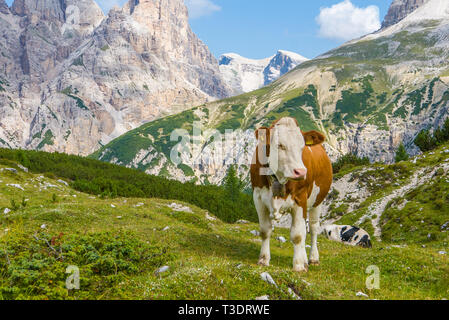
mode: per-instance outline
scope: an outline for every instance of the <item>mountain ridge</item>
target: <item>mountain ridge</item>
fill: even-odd
[[[259,89],[264,86],[268,85],[293,69],[300,64],[308,60],[308,59],[296,53],[284,50],[278,50],[276,54],[267,58],[261,59],[250,59],[242,56],[236,53],[227,53],[220,56],[219,59],[220,70],[225,80],[229,86],[233,88],[235,94],[245,93]]]
[[[393,1],[382,24],[382,28],[386,28],[399,22],[409,15],[411,13],[424,4],[430,0],[393,0]]]

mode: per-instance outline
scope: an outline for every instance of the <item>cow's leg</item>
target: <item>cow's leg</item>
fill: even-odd
[[[293,270],[297,272],[307,272],[308,268],[307,255],[305,246],[306,244],[306,235],[307,235],[305,215],[305,208],[295,205],[292,211],[291,241],[292,241],[294,247],[293,266]]]
[[[262,240],[262,244],[261,251],[258,263],[259,265],[268,266],[270,265],[271,256],[270,251],[270,239],[272,232],[272,222],[270,216],[270,212],[263,202],[261,198],[255,192],[254,197],[255,206],[258,214],[260,227],[260,232]]]
[[[309,217],[309,221],[311,236],[311,247],[309,263],[311,265],[319,265],[319,253],[317,243],[317,238],[321,230],[320,229],[321,206],[320,204],[320,206],[312,208],[310,211]]]

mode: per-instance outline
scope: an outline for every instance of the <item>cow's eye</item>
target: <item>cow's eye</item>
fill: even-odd
[[[287,150],[287,147],[285,145],[281,144],[279,145],[279,149],[283,150]]]

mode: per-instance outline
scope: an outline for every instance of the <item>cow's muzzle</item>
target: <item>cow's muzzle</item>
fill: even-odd
[[[307,173],[307,169],[295,169],[293,173],[292,181],[293,180],[304,180],[306,177]]]

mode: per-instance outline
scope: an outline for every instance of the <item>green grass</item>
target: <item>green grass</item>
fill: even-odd
[[[298,274],[291,271],[292,245],[274,240],[278,235],[288,238],[289,230],[275,229],[272,243],[272,267],[261,267],[256,265],[261,242],[249,232],[258,228],[257,224],[239,225],[226,224],[218,220],[209,221],[204,210],[191,206],[193,213],[174,212],[166,206],[172,201],[156,199],[138,199],[128,198],[102,199],[78,192],[51,179],[19,171],[19,174],[2,172],[0,178],[0,208],[9,207],[13,198],[20,204],[23,198],[28,199],[25,207],[19,205],[16,211],[0,216],[0,298],[7,299],[243,299],[249,299],[268,294],[271,299],[291,299],[287,291],[290,286],[304,299],[360,299],[355,294],[360,291],[367,293],[371,299],[441,299],[449,296],[449,267],[447,256],[438,255],[438,248],[424,248],[410,243],[406,248],[393,248],[387,243],[375,244],[372,250],[350,247],[319,238],[321,266],[311,266],[308,274]],[[66,269],[71,264],[80,268],[81,288],[70,292],[65,288]],[[366,267],[376,265],[381,269],[380,290],[365,289]],[[280,288],[268,285],[260,279],[260,274],[268,270]],[[160,275],[154,273],[162,265],[168,265],[171,270]],[[21,184],[25,191],[5,185],[14,183]],[[58,187],[41,188],[46,182]],[[44,241],[48,240],[53,249]],[[135,207],[142,202],[143,206]]]

